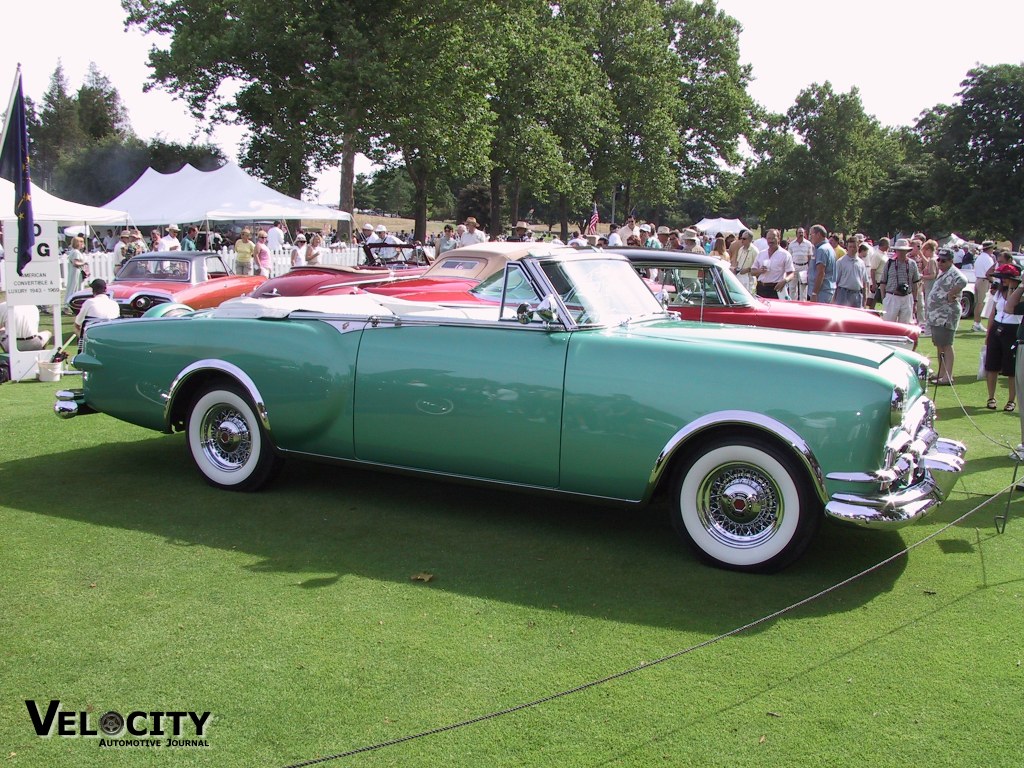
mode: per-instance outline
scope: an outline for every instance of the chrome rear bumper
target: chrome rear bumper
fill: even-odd
[[[57,400],[54,405],[53,409],[56,416],[62,419],[69,419],[79,415],[95,413],[93,409],[85,403],[84,394],[84,390],[80,389],[73,389],[71,390],[61,390],[57,391],[56,396]]]

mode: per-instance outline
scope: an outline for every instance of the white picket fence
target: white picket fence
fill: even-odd
[[[319,263],[330,265],[353,266],[358,264],[362,252],[356,247],[350,245],[320,249]],[[90,278],[101,278],[110,282],[117,270],[113,253],[97,253],[84,254],[90,268]],[[283,275],[291,269],[291,248],[272,253],[272,276]],[[225,247],[218,251],[232,272],[235,267],[235,253],[233,249]],[[62,273],[66,266],[66,258],[62,262]],[[66,275],[62,275],[62,281],[66,280]]]

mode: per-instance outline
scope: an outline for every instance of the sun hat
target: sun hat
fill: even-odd
[[[1014,280],[1018,282],[1022,282],[1020,269],[1014,265],[1010,264],[1002,264],[993,271],[993,276],[1000,279],[1004,278]]]
[[[372,223],[367,222],[362,226],[362,230],[373,231],[373,227]]]
[[[531,226],[526,222],[521,220],[517,221],[514,228],[517,229],[524,229],[528,230]]]
[[[178,232],[180,231],[179,227],[175,224],[170,224],[165,228],[169,231]]]
[[[300,232],[296,237],[295,240],[297,242],[306,242],[306,238],[304,234]]]
[[[898,238],[892,250],[899,251],[907,251],[914,250],[907,238]]]
[[[659,226],[657,229],[656,234],[660,235],[663,234],[670,234],[670,229],[666,226]]]
[[[682,231],[680,235],[681,239],[686,240],[692,240],[696,241],[698,238],[698,234],[696,230],[692,228],[687,228]]]
[[[379,224],[375,227],[374,232],[376,233],[385,232],[389,231],[388,230],[385,224]]]
[[[639,226],[639,231],[644,232],[648,232],[648,233],[652,231],[652,227],[648,224],[644,223]]]

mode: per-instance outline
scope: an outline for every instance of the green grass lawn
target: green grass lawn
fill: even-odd
[[[969,469],[947,503],[924,523],[890,534],[826,525],[808,556],[782,574],[755,577],[701,566],[674,538],[661,506],[638,513],[290,461],[273,486],[259,494],[231,494],[206,487],[191,466],[182,437],[153,434],[98,414],[62,423],[50,414],[54,390],[69,384],[22,383],[0,386],[0,519],[3,560],[0,577],[0,764],[15,766],[281,766],[411,734],[541,697],[702,642],[815,593],[933,533],[1012,481],[1007,446],[1019,442],[1018,417],[984,410],[984,384],[974,379],[981,334],[960,332],[956,392],[968,406],[964,415],[949,388],[938,390],[941,434],[968,442]],[[1017,721],[1024,689],[1023,504],[1015,499],[1005,534],[996,534],[994,519],[1005,507],[1005,497],[899,560],[805,607],[663,665],[537,707],[475,725],[327,764],[368,766],[1019,766],[1024,740]],[[26,698],[91,712],[93,728],[104,711],[212,711],[207,748],[99,748],[97,738],[38,738],[27,715]]]

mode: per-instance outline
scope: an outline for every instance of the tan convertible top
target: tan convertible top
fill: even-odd
[[[508,261],[514,261],[531,254],[542,255],[565,253],[576,253],[576,250],[567,246],[553,246],[548,244],[532,242],[490,242],[450,250],[439,256],[429,268],[418,277],[423,278],[440,278],[444,279],[461,278],[480,280],[502,269]]]

